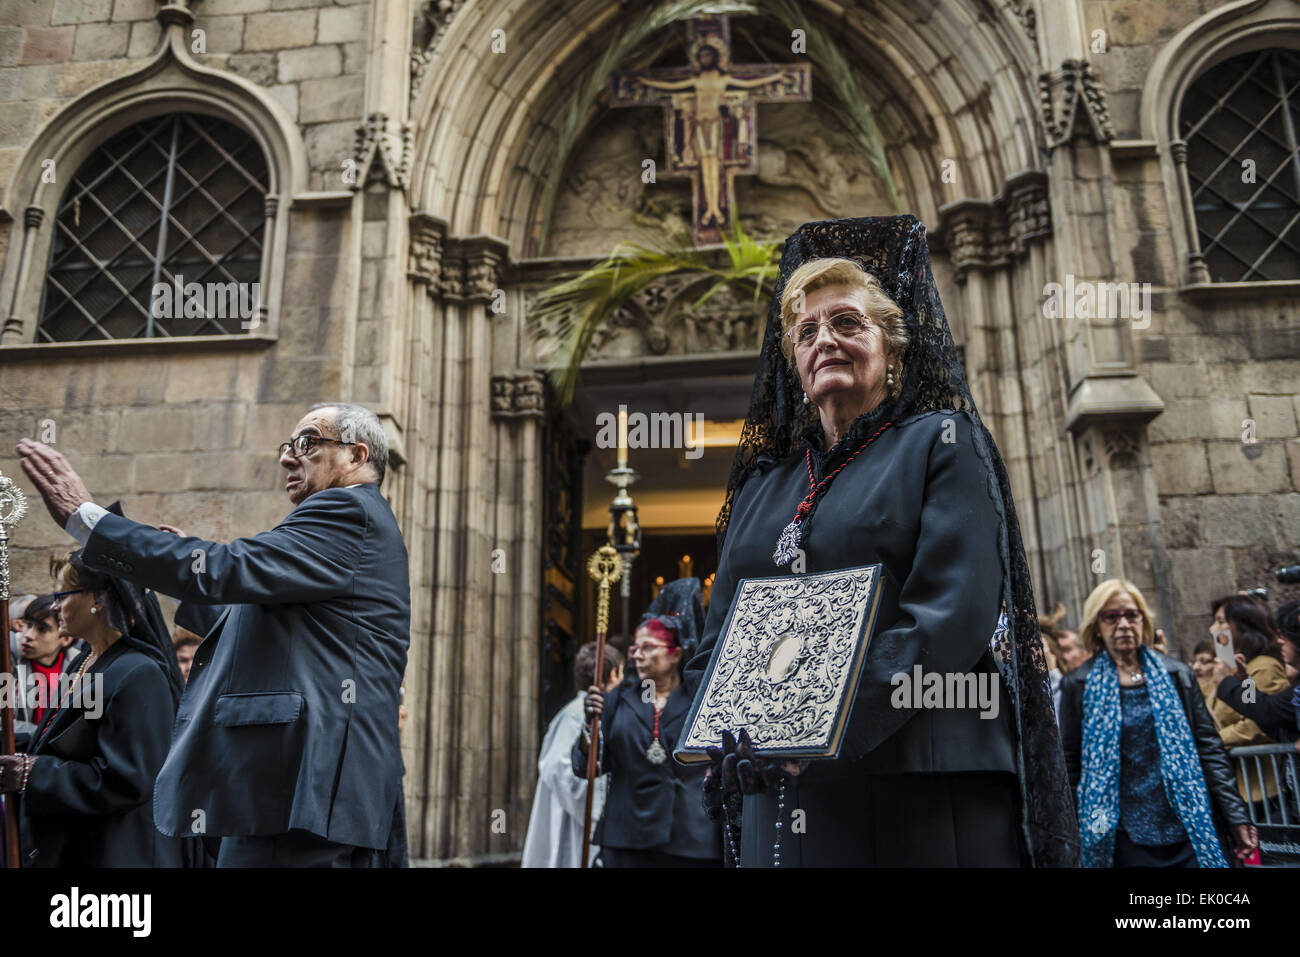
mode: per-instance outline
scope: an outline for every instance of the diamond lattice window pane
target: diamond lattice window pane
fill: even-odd
[[[153,118],[124,130],[100,146],[78,169],[61,200],[56,218],[37,334],[38,341],[75,341],[241,333],[245,307],[257,303],[253,288],[261,272],[268,172],[259,146],[237,126],[211,117],[181,114]],[[152,316],[155,283],[199,283],[203,297],[181,297],[178,307],[191,298],[191,308],[159,309],[164,315]]]
[[[1296,141],[1300,119],[1300,54],[1290,50],[1272,49],[1240,55],[1220,63],[1198,78],[1184,99],[1179,122],[1180,135],[1187,141],[1187,168],[1202,253],[1214,282],[1300,279],[1300,144]]]

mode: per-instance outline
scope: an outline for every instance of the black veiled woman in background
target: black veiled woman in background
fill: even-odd
[[[881,604],[839,760],[774,764],[750,760],[743,744],[739,769],[727,758],[728,799],[742,789],[741,866],[964,866],[1073,865],[1079,841],[1064,770],[1028,572],[1005,468],[975,409],[933,280],[924,226],[911,215],[808,223],[786,241],[749,412],[719,518],[719,564],[701,648],[684,673],[693,694],[702,680],[741,578],[830,571],[882,563]],[[941,675],[970,675],[994,692],[995,707],[917,708],[908,696],[897,706],[895,675],[914,676],[914,667]]]
[[[635,667],[637,682],[625,682],[605,695],[597,685],[588,690],[586,714],[602,713],[598,770],[609,773],[604,810],[592,841],[601,847],[600,862],[607,867],[721,867],[721,834],[704,809],[700,799],[705,767],[682,767],[670,757],[681,735],[691,700],[681,680],[681,666],[697,646],[704,621],[700,581],[693,577],[674,580],[663,587],[642,618],[628,651],[629,669]],[[589,729],[586,725],[572,753],[574,774],[586,777]]]
[[[197,840],[165,837],[154,827],[152,798],[155,780],[168,752],[175,713],[182,689],[181,676],[157,600],[151,592],[84,567],[78,551],[53,565],[61,627],[91,646],[73,666],[80,687],[43,715],[26,754],[0,757],[0,790],[21,792],[22,853],[24,866],[74,868],[121,867],[177,867],[202,860]]]

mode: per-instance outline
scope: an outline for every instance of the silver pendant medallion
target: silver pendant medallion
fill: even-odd
[[[799,524],[797,520],[788,524],[779,537],[773,557],[773,561],[779,566],[790,563],[794,558],[797,552],[800,538]]]
[[[658,738],[655,738],[645,753],[646,758],[653,764],[662,764],[666,759],[668,755],[666,751],[661,744]]]

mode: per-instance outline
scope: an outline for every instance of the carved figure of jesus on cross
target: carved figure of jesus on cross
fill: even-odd
[[[610,105],[619,107],[663,104],[667,150],[665,176],[691,176],[693,189],[693,224],[697,246],[720,242],[734,221],[734,175],[756,173],[756,102],[805,102],[811,100],[811,67],[808,63],[777,65],[730,64],[730,26],[726,15],[696,17],[687,22],[690,67],[617,73],[611,78]]]

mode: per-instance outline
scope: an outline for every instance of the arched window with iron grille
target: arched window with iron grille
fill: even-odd
[[[1272,48],[1241,54],[1217,64],[1197,78],[1186,93],[1179,114],[1179,134],[1186,143],[1186,166],[1201,253],[1214,282],[1250,282],[1300,279],[1300,115],[1300,51]]]
[[[262,266],[268,184],[267,160],[257,143],[236,124],[200,114],[168,114],[129,126],[101,145],[81,164],[64,192],[57,211],[36,336],[37,342],[55,342],[241,334],[256,325],[264,313],[259,282]]]

